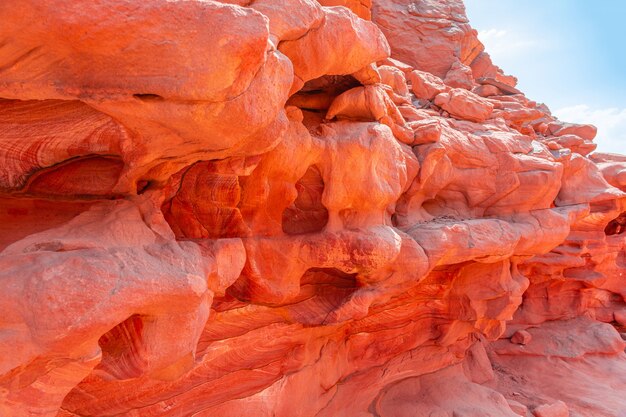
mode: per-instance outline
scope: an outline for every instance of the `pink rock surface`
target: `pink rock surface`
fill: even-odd
[[[536,417],[569,417],[570,414],[566,404],[562,401],[558,401],[552,404],[545,404],[538,407],[533,410],[533,415]]]
[[[143,416],[378,417],[576,416],[611,417],[626,414],[626,353],[626,156],[594,153],[595,126],[564,123],[515,88],[516,80],[495,66],[468,22],[461,0],[350,0],[164,1],[25,1],[0,3],[0,263],[0,416]]]
[[[483,122],[491,116],[493,109],[493,105],[489,102],[478,96],[468,91],[461,89],[452,89],[451,91],[438,94],[434,99],[434,103],[454,117],[464,120],[468,120],[476,122]]]
[[[430,73],[416,70],[412,70],[408,75],[408,77],[411,82],[411,88],[416,97],[428,100],[432,100],[440,93],[444,92],[449,89],[440,78]]]
[[[532,338],[532,334],[524,330],[520,330],[515,332],[511,338],[511,343],[513,343],[521,345],[526,345],[531,342]]]

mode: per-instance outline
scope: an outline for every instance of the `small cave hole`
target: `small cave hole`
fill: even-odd
[[[139,195],[143,194],[146,190],[147,191],[152,184],[152,182],[148,180],[138,180],[136,184],[136,193]]]
[[[116,378],[121,379],[125,379],[136,378],[142,374],[147,365],[143,359],[145,355],[142,337],[144,325],[144,321],[141,315],[133,315],[122,322],[100,337],[98,342],[102,351],[102,359],[97,368],[106,372]]]
[[[119,156],[88,155],[69,159],[38,172],[31,177],[25,187],[25,191],[29,194],[35,195],[58,196],[71,196],[75,198],[117,198],[114,190],[125,165]]]
[[[301,279],[301,286],[308,285],[319,285],[332,286],[336,288],[342,288],[351,292],[355,291],[359,286],[356,279],[356,274],[345,273],[336,268],[317,268],[309,268],[304,274]]]
[[[163,101],[164,99],[163,97],[157,94],[147,93],[135,93],[137,94],[133,94],[133,97],[139,100],[148,102],[153,101]]]
[[[309,268],[301,278],[300,293],[301,301],[293,304],[288,307],[291,317],[296,321],[304,325],[319,326],[336,310],[346,303],[351,297],[360,287],[357,278],[357,274],[349,274],[335,268]]]
[[[282,228],[284,233],[292,235],[318,232],[322,230],[328,222],[329,215],[327,210],[322,203],[322,196],[324,189],[324,183],[319,169],[315,166],[311,166],[295,185],[298,193],[295,201],[288,207],[284,211],[282,215]]]
[[[422,203],[422,207],[426,212],[432,216],[437,217],[441,216],[445,211],[445,205],[440,200],[436,198],[426,200]]]
[[[626,233],[626,212],[623,212],[615,219],[609,222],[605,229],[605,233],[607,236],[623,234]]]
[[[326,75],[312,80],[305,83],[303,87],[288,99],[287,105],[292,105],[306,111],[321,113],[325,113],[328,109],[335,98],[342,93],[348,90],[361,85],[352,75]]]

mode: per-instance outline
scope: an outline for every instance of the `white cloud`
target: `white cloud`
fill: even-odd
[[[506,30],[502,30],[493,28],[492,29],[484,30],[479,30],[478,35],[479,39],[483,42],[487,42],[488,41],[506,36],[507,32]]]
[[[581,123],[589,123],[595,125],[598,129],[598,133],[595,142],[598,146],[597,151],[626,154],[626,108],[621,109],[613,107],[601,109],[594,109],[586,105],[576,105],[559,109],[553,112],[554,115],[564,122]]]
[[[496,63],[512,58],[517,58],[528,52],[532,51],[533,49],[546,47],[547,45],[533,38],[533,34],[529,32],[527,33],[519,33],[515,31],[511,31],[495,28],[478,31],[478,38],[485,46],[485,50],[489,53]]]

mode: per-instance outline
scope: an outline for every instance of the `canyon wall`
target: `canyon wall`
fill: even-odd
[[[494,65],[470,25],[461,0],[234,0],[230,1],[108,0],[7,0],[0,7],[0,416],[411,417],[626,416],[626,213],[626,156],[594,152],[595,127],[565,123],[516,88],[517,80]]]

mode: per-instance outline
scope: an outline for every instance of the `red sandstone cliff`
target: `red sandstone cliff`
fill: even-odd
[[[515,88],[516,80],[495,67],[468,22],[461,0],[255,0],[251,1],[7,0],[0,2],[0,400],[1,416],[391,417],[626,416],[626,358],[620,333],[626,324],[626,156],[592,153],[595,127],[564,123]]]

